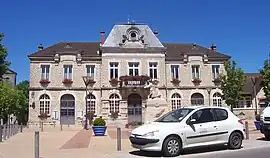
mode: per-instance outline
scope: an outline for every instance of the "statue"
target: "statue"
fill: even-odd
[[[146,82],[149,84],[144,87],[145,88],[150,88],[150,93],[148,97],[148,98],[153,99],[157,98],[161,98],[161,94],[159,90],[156,86],[157,85],[155,85],[150,82]]]

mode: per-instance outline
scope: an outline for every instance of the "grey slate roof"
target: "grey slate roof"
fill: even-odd
[[[62,54],[74,54],[81,53],[82,57],[86,56],[87,57],[101,57],[99,56],[101,55],[96,52],[100,50],[100,42],[59,42],[40,51],[38,51],[27,56],[30,58],[35,57],[53,57],[56,53],[61,55]],[[201,46],[197,45],[196,44],[196,48],[192,43],[162,43],[167,50],[166,51],[166,59],[169,60],[180,60],[183,58],[183,54],[192,55],[200,55],[207,54],[209,59],[225,60],[230,58],[230,56],[217,52]],[[70,48],[65,48],[68,44]]]
[[[147,47],[162,48],[163,46],[162,44],[153,32],[148,25],[144,24],[116,24],[111,31],[105,41],[102,47],[119,47],[119,44],[122,43],[123,38],[124,40],[123,36],[126,36],[127,39],[129,39],[129,33],[132,32],[136,32],[138,37],[136,38],[142,37],[143,41],[144,39],[144,44],[147,44]],[[132,42],[128,42],[123,46],[126,48],[143,48],[143,44],[142,44],[139,39],[138,41]]]
[[[256,77],[256,92],[258,93],[261,89],[262,88],[260,84],[262,80],[262,79],[259,73],[246,73],[245,72],[246,78],[247,76],[246,81],[244,85],[243,92],[245,94],[251,94],[252,96],[253,92],[253,84],[251,79],[252,77]]]

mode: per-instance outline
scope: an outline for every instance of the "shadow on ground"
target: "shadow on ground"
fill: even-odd
[[[210,146],[206,147],[192,148],[184,150],[181,155],[188,155],[201,153],[212,152],[224,150],[229,150],[227,146],[221,145],[219,146]],[[138,150],[129,152],[132,156],[133,155],[145,157],[160,157],[164,156],[161,152],[157,152],[143,151]]]
[[[262,138],[258,138],[257,140],[264,141],[270,141],[268,140],[264,137],[260,137]]]

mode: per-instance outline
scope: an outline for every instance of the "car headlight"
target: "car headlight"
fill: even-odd
[[[153,137],[154,136],[156,132],[160,132],[157,130],[155,131],[149,132],[143,135],[143,137]]]

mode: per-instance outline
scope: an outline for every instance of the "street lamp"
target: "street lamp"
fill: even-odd
[[[90,76],[84,76],[82,77],[85,85],[86,96],[85,97],[85,120],[84,129],[86,129],[87,131],[88,127],[87,112],[87,102],[88,88],[88,84],[89,86],[91,79],[92,81],[92,77]],[[91,101],[90,99],[90,103],[91,105]],[[91,100],[91,95],[90,98]]]
[[[209,106],[211,106],[210,102],[211,98],[210,100],[210,95],[212,88],[209,87],[207,88],[206,89],[208,93],[208,96]]]

